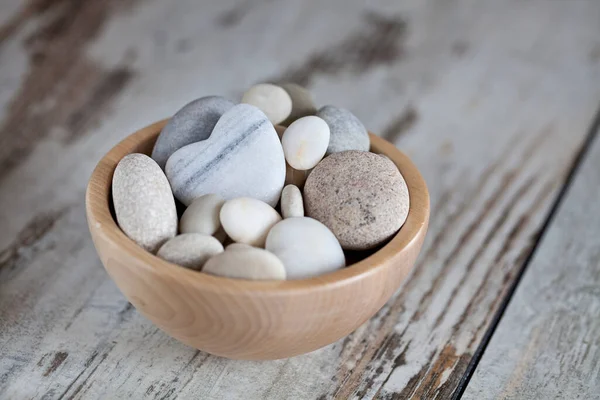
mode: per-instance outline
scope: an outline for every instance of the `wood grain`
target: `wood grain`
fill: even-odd
[[[600,244],[597,233],[600,221],[597,205],[600,194],[600,140],[596,139],[584,162],[528,268],[464,394],[464,399],[519,399],[523,398],[556,399],[562,398],[600,399]]]
[[[197,349],[229,358],[257,360],[286,358],[309,352],[330,344],[349,334],[377,312],[406,278],[414,264],[424,240],[429,220],[429,197],[426,185],[416,167],[404,154],[383,139],[371,134],[371,151],[385,155],[394,162],[404,177],[410,194],[410,207],[408,216],[400,231],[381,249],[347,268],[309,279],[266,282],[221,278],[173,265],[144,250],[127,237],[118,226],[111,212],[111,188],[114,171],[121,159],[130,153],[144,153],[149,155],[160,132],[166,123],[165,120],[139,130],[122,141],[102,158],[91,176],[86,193],[86,209],[88,224],[98,254],[110,276],[136,309],[168,334]]]
[[[589,1],[439,1],[367,2],[356,0],[280,2],[223,0],[215,3],[184,0],[173,3],[150,1],[110,9],[79,54],[103,72],[124,67],[134,75],[95,110],[93,121],[70,140],[64,140],[67,127],[61,117],[45,135],[37,135],[47,124],[33,125],[26,156],[22,155],[0,180],[0,249],[10,249],[12,267],[0,269],[0,398],[190,398],[274,399],[448,397],[453,393],[499,304],[534,243],[554,197],[561,186],[600,99],[599,23],[600,3]],[[373,132],[384,132],[415,161],[430,188],[432,211],[428,236],[415,272],[381,311],[352,335],[318,351],[302,356],[271,362],[226,361],[184,346],[155,328],[127,302],[99,264],[87,228],[83,203],[85,186],[97,161],[127,134],[173,112],[193,98],[218,93],[236,100],[250,84],[284,76],[300,69],[307,78],[318,105],[335,104],[351,109]],[[13,30],[0,45],[0,117],[4,123],[33,63],[26,44],[27,33],[41,29],[57,9]],[[32,115],[52,104],[68,113],[81,102],[51,95],[47,103],[30,96],[20,102]],[[348,45],[350,37],[367,39],[371,34],[388,41],[380,49],[400,56],[371,55],[366,47]],[[363,67],[355,69],[335,61],[329,70],[309,62],[331,50],[337,59],[358,60]],[[0,23],[10,21],[23,7],[15,0],[1,1]],[[382,34],[372,22],[374,13],[394,28]],[[58,352],[69,354],[48,376],[44,376]],[[242,11],[223,26],[221,16],[242,4]],[[65,65],[57,59],[70,52],[52,51],[52,64]],[[96,85],[77,85],[88,99]],[[13,131],[3,130],[0,135],[10,142]],[[411,108],[418,119],[405,118]]]

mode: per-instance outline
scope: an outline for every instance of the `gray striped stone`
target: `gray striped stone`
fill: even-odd
[[[205,194],[214,193],[226,199],[241,197],[250,197],[261,200],[274,207],[278,202],[285,179],[286,165],[283,151],[276,131],[264,113],[254,106],[247,104],[239,104],[224,113],[215,126],[211,136],[206,140],[188,145],[178,150],[168,159],[165,170],[174,194],[183,204],[188,205],[196,198]]]
[[[155,144],[152,154],[152,158],[164,169],[168,158],[177,150],[189,144],[207,139],[210,135],[216,123],[225,112],[234,106],[234,103],[220,96],[206,96],[190,102],[181,109],[170,119],[161,132]]]

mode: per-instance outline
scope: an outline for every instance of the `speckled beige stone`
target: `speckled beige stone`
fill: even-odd
[[[143,154],[134,153],[126,156],[118,163],[113,176],[112,185],[112,193],[113,203],[118,224],[125,234],[139,245],[148,251],[155,253],[162,244],[177,234],[178,217],[174,198],[168,180],[159,165],[151,158]]]
[[[215,238],[206,234],[194,233],[181,234],[171,239],[162,245],[158,251],[157,256],[172,263],[188,268],[196,270],[200,270],[206,261],[212,257],[224,251],[222,244]]]
[[[409,195],[407,186],[402,176],[393,162],[386,158],[369,152],[357,151],[346,151],[333,154],[323,160],[313,169],[306,182],[304,189],[304,204],[306,215],[322,222],[335,234],[343,248],[347,250],[364,250],[372,248],[384,242],[396,233],[405,222],[409,209]]]
[[[283,188],[280,203],[281,211],[283,218],[298,217],[304,217],[304,210],[302,194],[300,190],[297,186],[293,185],[288,185]]]

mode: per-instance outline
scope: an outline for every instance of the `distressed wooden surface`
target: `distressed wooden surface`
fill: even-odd
[[[600,196],[600,140],[596,139],[556,216],[552,225],[543,239],[492,339],[463,397],[467,399],[600,399],[600,241],[598,237],[600,222],[598,203]]]
[[[554,198],[561,188],[600,100],[600,6],[597,1],[419,1],[237,1],[202,2],[31,0],[27,2],[8,0],[0,3],[0,278],[0,398],[192,398],[269,399],[450,397],[457,387],[494,314],[536,240]],[[237,98],[246,86],[263,80],[291,80],[308,86],[320,104],[338,104],[353,110],[369,129],[390,139],[413,158],[428,183],[432,200],[430,229],[421,258],[405,285],[376,316],[344,340],[310,354],[273,362],[239,362],[213,357],[184,346],[157,330],[128,304],[100,266],[86,227],[83,203],[84,186],[97,160],[120,139],[142,126],[169,115],[190,99],[211,93]]]

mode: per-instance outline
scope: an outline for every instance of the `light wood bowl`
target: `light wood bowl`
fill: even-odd
[[[168,334],[186,344],[212,354],[234,359],[276,359],[289,357],[312,351],[334,342],[352,332],[376,313],[405,280],[419,253],[427,230],[429,215],[429,194],[425,183],[416,167],[406,156],[387,141],[371,134],[371,151],[387,155],[398,167],[408,184],[410,199],[409,215],[403,227],[385,246],[370,256],[347,268],[310,279],[282,281],[251,281],[223,278],[183,268],[160,259],[138,246],[121,231],[111,213],[111,181],[116,165],[125,155],[136,152],[150,154],[157,136],[167,120],[150,125],[136,132],[117,145],[102,158],[91,176],[86,193],[86,205],[88,224],[98,254],[109,275],[137,310]]]

